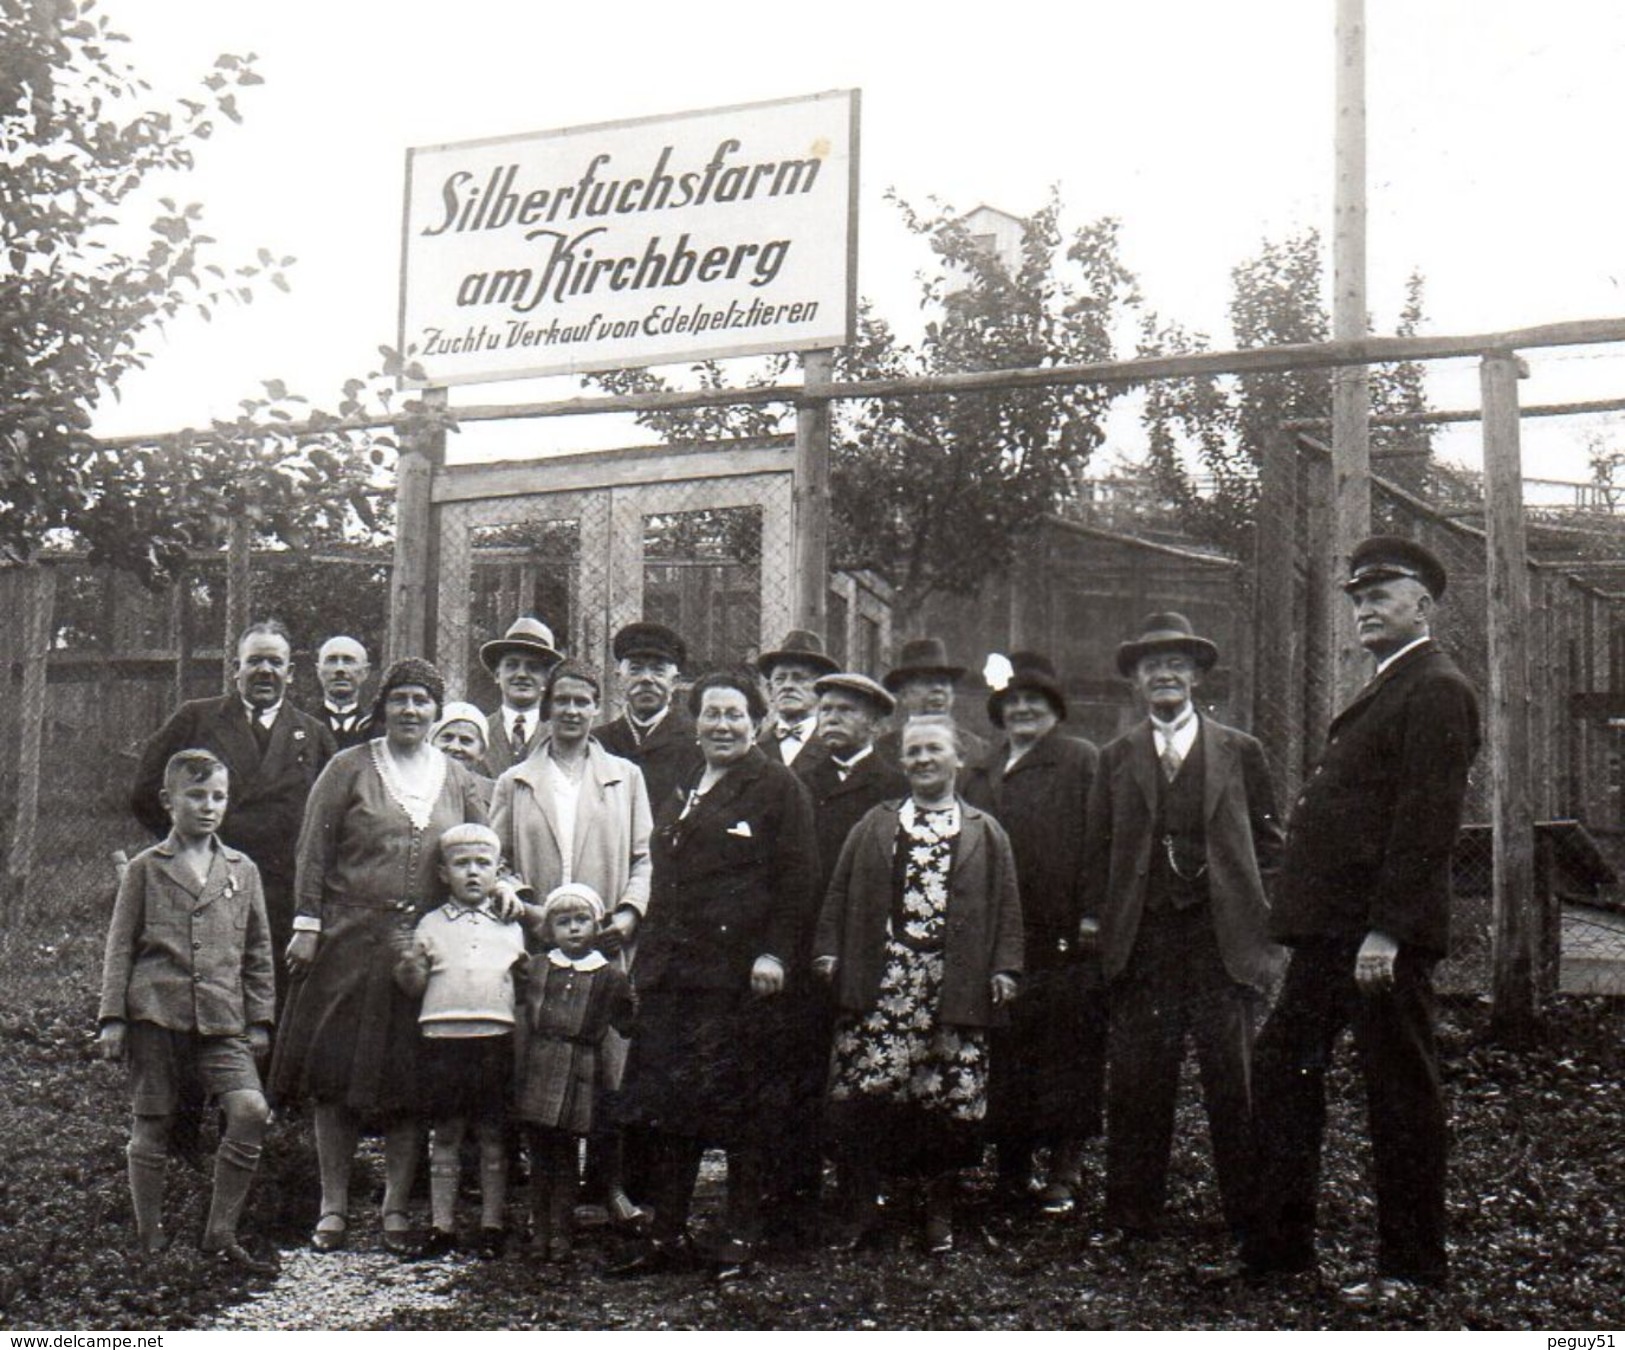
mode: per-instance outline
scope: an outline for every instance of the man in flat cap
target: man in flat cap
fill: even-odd
[[[952,716],[958,680],[965,674],[965,668],[950,661],[943,640],[933,635],[905,641],[896,666],[884,673],[882,684],[896,699],[897,709],[893,727],[876,740],[876,751],[880,757],[901,770],[901,728],[910,716],[920,713],[938,713]],[[966,765],[978,763],[988,750],[986,739],[962,727],[957,727],[961,756]]]
[[[1378,1251],[1374,1277],[1343,1289],[1344,1302],[1359,1308],[1399,1307],[1446,1281],[1445,1221],[1446,1123],[1434,1037],[1432,970],[1446,952],[1451,866],[1470,766],[1479,747],[1479,714],[1475,690],[1429,635],[1433,612],[1446,587],[1446,570],[1427,548],[1403,538],[1373,537],[1355,549],[1344,589],[1352,599],[1360,642],[1376,661],[1374,677],[1330,725],[1325,753],[1294,805],[1270,931],[1293,950],[1282,993],[1260,1036],[1255,1061],[1256,1134],[1260,1155],[1259,1203],[1244,1257],[1254,1277],[1313,1270],[1326,1068],[1340,1031],[1351,1026],[1367,1091],[1378,1224]]]
[[[1283,953],[1269,940],[1265,883],[1280,858],[1282,834],[1263,749],[1256,739],[1200,713],[1193,692],[1220,655],[1178,612],[1148,615],[1138,637],[1119,646],[1116,669],[1131,683],[1148,716],[1104,748],[1089,802],[1085,878],[1087,925],[1098,924],[1098,948],[1110,1006],[1108,1045],[1106,1226],[1129,1238],[1154,1236],[1164,1207],[1179,1078],[1187,1037],[1194,1042],[1221,1206],[1233,1235],[1244,1235],[1253,1193],[1251,1056],[1262,997],[1279,974]]]
[[[814,685],[819,677],[839,672],[839,664],[825,653],[822,639],[810,630],[790,630],[779,648],[762,653],[756,665],[766,683],[773,717],[759,735],[758,742],[767,754],[777,755],[785,766],[794,766],[803,756],[810,756],[804,768],[827,754],[816,738],[818,698]]]
[[[479,658],[501,691],[501,706],[488,717],[490,732],[485,759],[493,779],[515,764],[524,762],[545,737],[541,703],[549,671],[564,658],[547,623],[532,616],[522,616],[512,624],[503,637],[482,644]]]
[[[611,641],[626,712],[594,733],[604,749],[638,765],[645,778],[652,813],[656,816],[702,762],[691,717],[675,695],[682,665],[687,661],[686,643],[673,629],[659,623],[639,621],[621,627]]]
[[[874,805],[906,796],[909,784],[900,771],[874,754],[875,734],[896,706],[893,697],[875,680],[854,671],[820,675],[812,685],[818,700],[816,739],[822,754],[799,754],[792,767],[812,795],[819,860],[818,901],[821,905],[848,833]],[[822,1105],[835,1012],[826,984],[805,978],[811,955],[811,939],[819,908],[815,906],[792,967],[794,973],[779,1006],[787,1021],[782,1053],[794,1063],[794,1108],[784,1122],[785,1137],[770,1169],[771,1222],[777,1231],[794,1244],[803,1244],[815,1235],[823,1160]]]

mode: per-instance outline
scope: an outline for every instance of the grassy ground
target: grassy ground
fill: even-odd
[[[589,1234],[568,1276],[515,1257],[491,1264],[456,1258],[456,1307],[380,1315],[377,1325],[425,1328],[613,1327],[846,1328],[856,1327],[1351,1328],[1384,1324],[1340,1309],[1331,1293],[1336,1282],[1365,1275],[1375,1215],[1361,1178],[1367,1157],[1356,1085],[1345,1068],[1338,1074],[1327,1148],[1322,1255],[1327,1285],[1299,1283],[1267,1291],[1204,1288],[1191,1278],[1191,1264],[1224,1256],[1202,1125],[1186,1084],[1173,1177],[1173,1218],[1164,1241],[1124,1253],[1090,1246],[1087,1224],[1014,1220],[990,1206],[987,1177],[972,1178],[955,1256],[933,1260],[918,1253],[911,1217],[898,1214],[891,1255],[858,1257],[819,1252],[773,1256],[756,1280],[724,1292],[689,1274],[618,1283],[601,1278],[617,1239]],[[43,920],[0,939],[0,1328],[195,1327],[269,1282],[226,1278],[201,1267],[192,1248],[206,1202],[207,1170],[172,1164],[170,1224],[180,1236],[175,1250],[140,1267],[124,1254],[130,1225],[122,1170],[127,1108],[122,1070],[89,1057],[105,898],[63,905],[58,925]],[[1446,1011],[1443,1046],[1454,1132],[1450,1202],[1455,1279],[1449,1292],[1397,1326],[1497,1328],[1617,1326],[1625,1322],[1625,1158],[1618,1127],[1625,1113],[1625,1005],[1604,1000],[1566,1000],[1553,1008],[1545,1045],[1514,1055],[1485,1044],[1483,1005],[1457,1002]],[[308,1129],[295,1120],[276,1128],[246,1226],[292,1248],[302,1243],[317,1207]],[[345,1298],[343,1269],[336,1267],[328,1299]],[[1089,1155],[1097,1206],[1100,1151]],[[423,1280],[445,1280],[445,1267],[423,1270]]]

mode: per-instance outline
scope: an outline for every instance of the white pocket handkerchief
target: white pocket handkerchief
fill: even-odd
[[[754,836],[748,821],[742,820],[730,827],[725,831],[730,835],[742,838],[750,838]]]

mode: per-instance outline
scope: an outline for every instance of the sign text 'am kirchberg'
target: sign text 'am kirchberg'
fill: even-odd
[[[551,138],[465,147],[428,183],[418,180],[426,164],[415,163],[408,224],[408,273],[403,335],[435,382],[588,370],[718,355],[838,345],[848,334],[847,232],[851,193],[848,123],[807,139],[806,117],[760,136],[762,115],[786,105],[689,116],[671,123],[631,124]],[[725,134],[686,124],[701,119],[724,124]]]

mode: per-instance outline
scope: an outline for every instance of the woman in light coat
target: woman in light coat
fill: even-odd
[[[651,874],[649,801],[641,771],[631,762],[605,752],[589,734],[601,704],[598,677],[587,667],[568,660],[551,670],[541,706],[547,732],[529,757],[501,774],[492,793],[491,820],[509,864],[534,894],[526,914],[533,929],[541,914],[540,900],[567,882],[587,884],[603,898],[607,918],[598,945],[607,955],[618,955],[623,969],[630,970],[633,942],[648,904]],[[627,1223],[642,1217],[623,1190],[618,1150],[612,1131],[595,1137],[589,1149],[589,1179],[601,1187],[612,1217]],[[626,1040],[613,1030],[606,1039],[602,1059],[605,1091],[618,1089],[625,1064]]]

